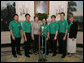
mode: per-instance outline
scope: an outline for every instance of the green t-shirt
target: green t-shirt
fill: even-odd
[[[44,30],[43,34],[46,35],[48,34],[49,30],[49,25],[47,23],[46,25],[42,24],[40,27],[40,32],[42,32],[42,26]]]
[[[70,24],[68,26],[68,34],[70,31],[71,21]]]
[[[15,20],[14,20],[10,22],[9,25],[9,29],[12,30],[14,37],[18,38],[21,37],[20,31],[22,28],[21,29],[21,24],[18,20],[16,24]]]
[[[31,33],[31,22],[30,22],[26,20],[26,22],[25,20],[23,24],[22,25],[22,30],[26,32],[27,33]]]
[[[57,31],[60,33],[65,33],[66,31],[67,28],[68,30],[68,22],[64,19],[63,21],[59,20],[61,21],[58,21],[59,30]]]
[[[51,21],[49,25],[49,30],[50,34],[55,34],[56,32],[57,30],[58,32],[58,25],[56,21],[54,22]]]

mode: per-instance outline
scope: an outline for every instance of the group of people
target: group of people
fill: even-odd
[[[67,20],[69,21],[65,20],[65,14],[66,13],[62,12],[60,14],[60,20],[58,21],[54,20],[56,19],[56,16],[54,15],[51,16],[51,21],[48,25],[46,18],[43,18],[42,21],[39,21],[39,16],[34,16],[34,20],[32,23],[30,20],[30,16],[31,18],[30,14],[26,14],[25,16],[26,20],[24,21],[22,25],[21,24],[18,20],[18,16],[19,17],[16,13],[14,16],[14,20],[10,22],[9,26],[11,37],[12,53],[14,57],[17,57],[16,53],[20,55],[22,55],[20,51],[20,46],[21,38],[24,37],[24,41],[25,47],[24,46],[25,56],[30,57],[29,55],[31,53],[29,52],[31,43],[32,42],[31,39],[33,40],[33,53],[38,53],[39,49],[38,50],[39,46],[39,35],[41,34],[42,28],[43,26],[44,30],[43,34],[45,34],[48,36],[46,37],[47,43],[47,55],[48,55],[50,51],[49,51],[50,49],[53,54],[52,56],[56,56],[57,52],[58,49],[58,53],[61,53],[62,54],[62,58],[64,58],[68,52],[69,54],[73,53],[76,53],[76,39],[77,35],[78,27],[77,23],[74,21],[74,16],[71,16],[69,20]],[[43,41],[45,42],[45,37],[43,37]],[[59,45],[57,49],[57,43],[58,41],[58,45]],[[45,49],[45,47],[43,50],[44,54],[45,52],[44,53]],[[49,49],[49,43],[51,47]],[[22,33],[23,30],[23,35]]]

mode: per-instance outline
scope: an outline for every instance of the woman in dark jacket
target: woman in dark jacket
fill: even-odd
[[[72,53],[76,53],[76,40],[77,36],[78,26],[76,22],[74,20],[74,16],[71,16],[70,19],[71,24],[70,28],[69,37],[67,45],[67,52],[69,53],[70,57]]]

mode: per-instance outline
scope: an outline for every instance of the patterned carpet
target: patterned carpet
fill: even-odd
[[[15,58],[12,56],[10,48],[1,48],[1,62],[38,62],[39,55],[37,54],[38,55],[32,54],[30,54],[30,58],[26,57],[25,58],[24,51],[22,51],[20,52],[24,55],[21,56],[17,55],[17,58]],[[77,48],[77,53],[70,57],[68,56],[64,57],[66,58],[61,58],[62,55],[61,54],[57,54],[57,55],[53,57],[51,52],[50,54],[49,52],[49,55],[45,56],[47,57],[47,62],[83,62],[83,48]]]

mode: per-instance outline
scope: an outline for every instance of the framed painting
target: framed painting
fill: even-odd
[[[35,1],[34,4],[34,12],[35,14],[42,13],[49,14],[49,1]]]

